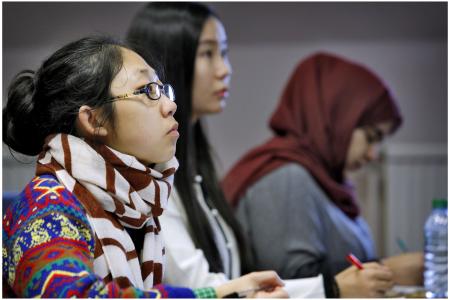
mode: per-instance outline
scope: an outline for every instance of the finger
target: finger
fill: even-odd
[[[382,280],[387,281],[392,281],[393,279],[393,272],[388,269],[381,269],[377,270],[372,270],[371,275],[374,279]]]
[[[385,296],[385,292],[383,291],[378,291],[374,293],[373,297],[376,298],[383,298]]]
[[[284,283],[275,271],[264,271],[260,272],[257,272],[251,273],[258,282],[261,287],[266,285],[269,286],[284,286]]]
[[[375,289],[378,291],[386,292],[386,291],[390,290],[393,286],[394,285],[393,281],[385,281],[381,280],[383,281],[376,281],[374,285]]]
[[[367,262],[369,263],[364,263],[363,266],[365,269],[376,269],[381,267],[384,266],[379,263],[375,262]]]
[[[262,291],[258,292],[253,296],[256,298],[289,298],[289,294],[283,289],[282,288],[278,288],[270,292]]]

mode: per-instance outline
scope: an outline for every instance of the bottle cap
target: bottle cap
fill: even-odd
[[[434,200],[433,198],[432,205],[433,209],[438,208],[447,208],[447,199],[444,199],[440,198],[442,199],[435,198]]]

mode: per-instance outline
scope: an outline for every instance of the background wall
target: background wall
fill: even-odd
[[[406,149],[422,147],[440,155],[438,176],[443,183],[423,195],[424,211],[418,218],[420,227],[431,205],[431,198],[438,196],[447,198],[447,3],[442,2],[424,3],[417,2],[383,3],[295,2],[283,3],[215,3],[211,5],[217,10],[227,29],[233,73],[230,98],[226,109],[222,114],[206,118],[209,135],[217,153],[220,173],[224,173],[250,148],[262,142],[271,135],[266,123],[276,105],[285,83],[298,61],[316,51],[323,50],[342,55],[369,66],[385,80],[397,97],[405,119],[404,126],[385,144]],[[3,2],[3,99],[5,100],[7,86],[16,73],[25,68],[37,68],[42,60],[59,47],[72,40],[93,33],[107,33],[123,38],[131,18],[145,3],[102,2],[98,3],[19,3]],[[380,252],[393,253],[393,248],[384,248],[386,232],[391,230],[389,220],[384,218],[386,206],[382,201],[394,201],[382,197],[386,185],[375,189],[381,193],[376,197],[367,186],[359,189],[364,211],[374,229]],[[19,159],[30,163],[22,165],[11,159],[8,150],[3,146],[3,191],[18,191],[33,174],[33,159],[21,157]],[[355,174],[355,180],[368,183],[369,174]],[[373,168],[381,179],[369,182],[381,182],[387,178],[380,169]],[[421,236],[409,241],[416,248],[421,247]]]

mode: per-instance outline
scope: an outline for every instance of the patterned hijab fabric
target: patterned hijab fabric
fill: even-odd
[[[76,196],[86,210],[88,219],[95,234],[96,238],[94,253],[94,272],[106,282],[114,280],[123,288],[131,286],[146,290],[161,282],[163,271],[164,248],[160,225],[158,219],[167,205],[173,182],[174,174],[179,165],[175,157],[166,163],[155,165],[150,168],[138,161],[135,157],[118,152],[104,145],[90,143],[71,135],[63,134],[48,136],[43,152],[39,155],[36,174],[54,174],[63,185]],[[139,257],[132,240],[125,228],[141,229],[145,231],[143,246]]]
[[[270,120],[270,127],[276,135],[264,144],[252,150],[234,166],[224,180],[223,186],[226,197],[233,205],[237,205],[238,201],[245,193],[246,189],[267,174],[287,163],[293,162],[301,164],[308,170],[332,201],[350,218],[359,216],[359,208],[354,198],[353,189],[344,179],[344,169],[347,152],[354,129],[387,121],[393,122],[392,133],[402,124],[402,118],[396,103],[386,85],[375,74],[365,67],[342,58],[324,53],[317,53],[299,63],[287,84],[277,107]]]

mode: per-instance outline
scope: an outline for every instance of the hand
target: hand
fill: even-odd
[[[339,288],[341,298],[350,298],[354,297],[361,298],[381,298],[387,290],[391,289],[393,285],[392,277],[393,275],[389,268],[380,264],[374,262],[362,264],[364,268],[360,270],[353,266],[346,269],[335,276],[335,279]]]
[[[392,270],[395,284],[404,285],[422,285],[423,283],[424,260],[424,256],[422,252],[412,252],[389,257],[382,260],[383,264],[388,267]]]
[[[247,298],[289,298],[288,294],[281,288],[284,284],[275,271],[263,271],[261,272],[253,272],[230,281],[216,288],[216,293],[218,298],[222,298],[224,296],[235,292],[239,292],[254,289],[264,288],[264,290],[252,292],[248,294]]]
[[[272,290],[268,291],[266,290],[262,290],[257,292],[252,295],[253,294],[248,295],[247,298],[289,298],[289,294],[281,287],[278,286]]]

